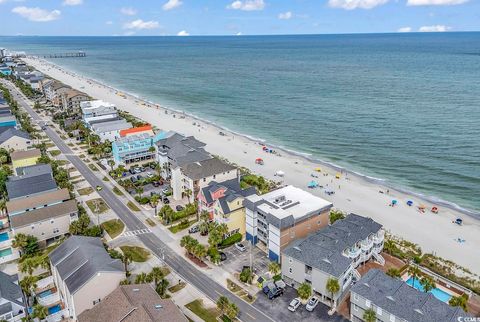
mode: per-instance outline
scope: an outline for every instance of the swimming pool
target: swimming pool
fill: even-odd
[[[8,256],[12,254],[12,249],[10,248],[6,248],[8,249],[4,249],[0,250],[0,257],[4,257]]]
[[[6,241],[9,240],[9,236],[8,232],[3,232],[5,233],[0,233],[0,242]]]
[[[60,311],[61,311],[61,307],[60,304],[58,304],[54,306],[48,308],[48,311],[49,315],[56,313]]]
[[[44,291],[38,294],[38,297],[43,298],[48,296],[52,294],[52,292],[49,288],[49,290]]]
[[[451,295],[444,291],[438,288],[434,288],[429,292],[431,293],[438,299],[443,302],[448,303],[452,295]],[[424,289],[417,277],[414,283],[413,282],[413,277],[411,277],[405,282],[409,285],[420,291],[424,292]]]

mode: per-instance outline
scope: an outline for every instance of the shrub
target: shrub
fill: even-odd
[[[242,236],[240,233],[236,233],[223,240],[219,245],[219,248],[225,248],[234,244],[241,241],[242,240]]]

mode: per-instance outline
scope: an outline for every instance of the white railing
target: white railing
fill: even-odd
[[[54,293],[45,297],[43,297],[37,296],[37,302],[43,306],[47,306],[60,302],[60,296],[58,292],[57,292],[55,293]]]
[[[367,251],[371,248],[373,247],[373,240],[366,240],[361,242],[361,246],[362,250]]]
[[[353,275],[356,279],[357,281],[360,280],[361,276],[359,272],[355,269],[354,268],[352,272],[353,274]]]
[[[0,243],[0,249],[6,248],[11,246],[12,244],[12,240],[10,237],[8,240],[2,241]]]
[[[380,265],[384,266],[385,262],[385,259],[379,254],[375,252],[372,252],[373,256],[377,262],[379,262]]]
[[[9,255],[1,257],[0,258],[0,264],[5,263],[7,263],[15,260],[19,258],[20,256],[18,252],[18,251],[13,250],[13,253]]]
[[[342,290],[343,291],[349,286],[352,281],[352,277],[351,275],[343,285]]]
[[[22,312],[22,313],[15,315],[14,315],[10,321],[15,322],[19,322],[23,320],[21,319],[25,317],[25,313]]]
[[[47,277],[42,279],[36,282],[37,287],[35,288],[40,291],[54,286],[53,276],[49,276]]]
[[[68,317],[69,315],[68,309],[65,309],[48,316],[47,315],[46,321],[49,322],[59,322],[63,320],[63,318]]]
[[[352,250],[351,249],[347,251],[347,256],[350,258],[355,258],[361,253],[361,249],[360,248],[356,248]]]

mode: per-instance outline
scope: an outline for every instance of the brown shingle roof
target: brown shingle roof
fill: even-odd
[[[66,94],[67,99],[70,99],[74,97],[79,95],[83,95],[88,97],[88,95],[80,91],[73,89],[71,89],[67,91]]]
[[[35,195],[9,201],[6,204],[7,209],[10,214],[20,211],[28,209],[32,209],[36,207],[41,206],[55,202],[61,201],[68,200],[70,197],[68,189],[64,188],[59,190],[50,191],[39,195]]]
[[[121,285],[98,304],[91,309],[83,312],[78,317],[78,322],[116,322],[120,321],[125,322],[147,322],[151,321],[160,322],[187,322],[186,318],[175,305],[172,300],[162,299],[159,296],[151,286],[147,284],[140,284],[138,285]]]
[[[75,200],[72,199],[65,202],[48,207],[46,207],[23,213],[18,215],[10,216],[10,221],[13,228],[17,228],[29,225],[33,223],[48,220],[48,219],[63,216],[72,213],[78,212],[77,204]]]
[[[35,157],[39,157],[41,156],[41,152],[40,149],[30,149],[32,150],[20,151],[15,151],[11,153],[11,157],[12,161],[25,159],[28,158]]]

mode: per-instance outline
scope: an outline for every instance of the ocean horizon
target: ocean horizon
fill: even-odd
[[[327,162],[364,176],[369,180],[421,195],[431,200],[444,200],[475,213],[480,213],[480,200],[475,196],[480,184],[480,113],[478,103],[480,94],[480,33],[475,32],[455,33],[371,34],[252,36],[142,37],[0,37],[0,47],[36,55],[83,50],[88,54],[86,58],[50,59],[57,65],[166,107],[191,114],[233,131],[307,157]]]

